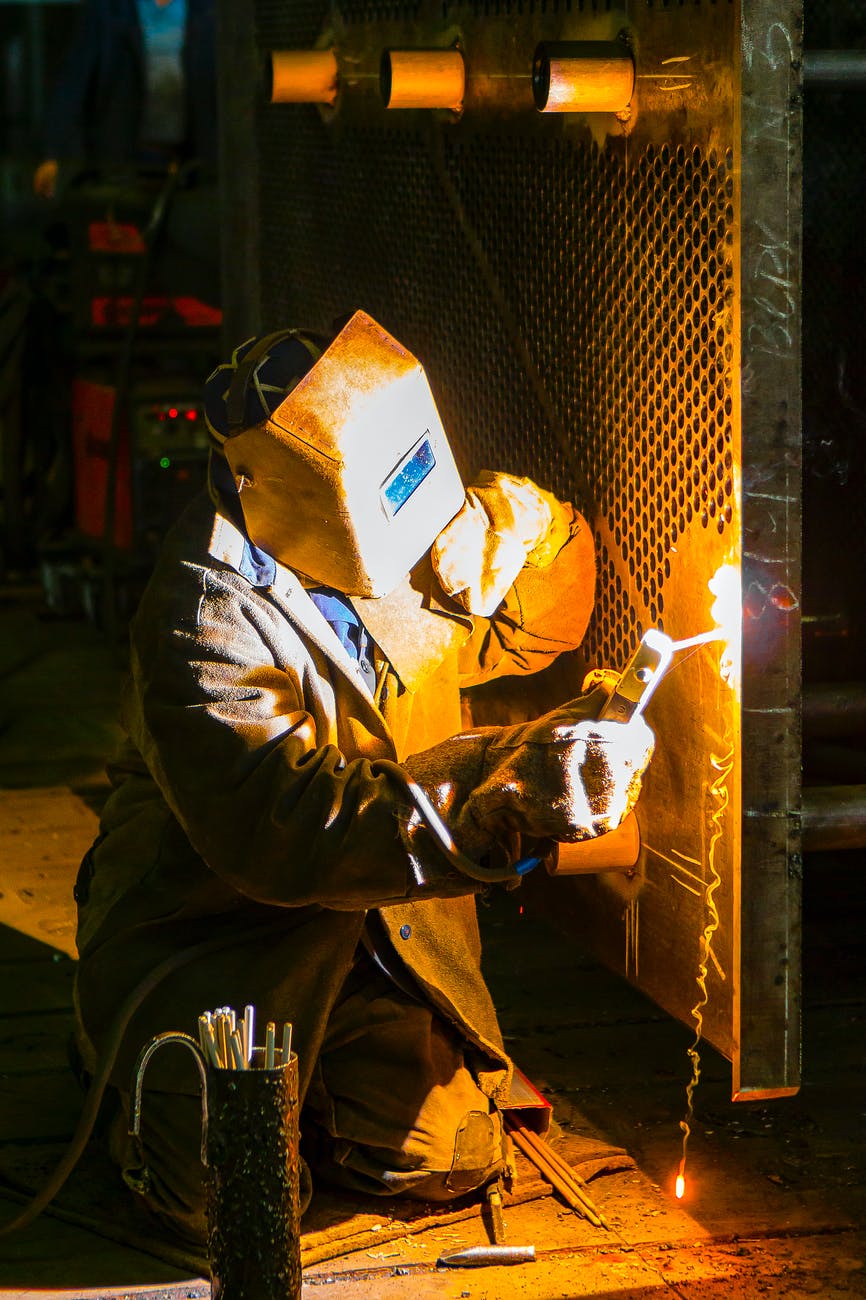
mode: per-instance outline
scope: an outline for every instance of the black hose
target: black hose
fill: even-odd
[[[389,772],[402,786],[432,835],[437,845],[451,865],[463,875],[482,884],[515,883],[527,869],[523,859],[520,864],[510,864],[501,868],[484,868],[459,850],[447,825],[438,813],[424,790],[396,763],[380,759],[375,766]]]

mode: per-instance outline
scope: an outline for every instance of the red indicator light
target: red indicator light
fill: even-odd
[[[178,414],[178,408],[170,408],[168,412],[169,418],[173,420],[177,418]]]
[[[197,416],[197,412],[193,409],[188,409],[186,412],[186,417],[188,421],[192,422],[196,420]]]

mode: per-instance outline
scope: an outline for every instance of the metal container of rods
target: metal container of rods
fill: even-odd
[[[202,1085],[202,1161],[205,1167],[207,1246],[214,1300],[300,1300],[302,1279],[300,1256],[298,1058],[292,1051],[283,1065],[280,1050],[253,1048],[243,1069],[215,1065],[191,1036],[183,1033],[167,1033],[156,1036],[142,1049],[135,1067],[130,1130],[139,1133],[144,1069],[155,1050],[171,1042],[186,1045],[196,1058]]]

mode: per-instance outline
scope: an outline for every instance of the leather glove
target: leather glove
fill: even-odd
[[[439,534],[431,549],[432,565],[443,590],[470,613],[488,617],[493,614],[525,564],[540,568],[550,564],[569,537],[570,516],[568,508],[529,479],[483,470],[475,484],[467,488],[464,506]]]
[[[572,842],[597,836],[618,826],[639,797],[642,776],[653,752],[654,736],[640,715],[626,724],[596,719],[608,696],[601,687],[529,723],[464,733],[408,759],[403,765],[422,787],[449,827],[458,849],[477,862],[497,845],[507,846],[517,833],[534,839]]]

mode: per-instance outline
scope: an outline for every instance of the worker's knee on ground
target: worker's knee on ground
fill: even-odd
[[[429,1144],[415,1152],[410,1143],[404,1153],[411,1163],[413,1155],[418,1158],[412,1175],[404,1168],[400,1173],[386,1172],[382,1178],[388,1187],[413,1198],[434,1201],[448,1201],[483,1186],[504,1171],[506,1163],[503,1128],[500,1114],[496,1111],[475,1109],[464,1113],[450,1133],[440,1133],[435,1156]]]
[[[506,1164],[505,1140],[500,1114],[487,1108],[464,1111],[453,1124],[426,1127],[407,1133],[399,1149],[389,1149],[333,1136],[316,1124],[306,1124],[303,1135],[303,1145],[315,1179],[375,1195],[399,1195],[436,1202],[451,1200],[483,1186],[505,1170]]]

